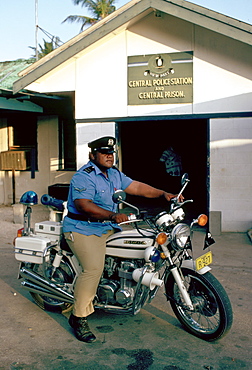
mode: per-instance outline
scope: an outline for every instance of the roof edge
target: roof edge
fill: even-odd
[[[13,83],[13,92],[14,94],[38,79],[38,78],[52,70],[92,44],[124,24],[130,21],[134,17],[143,13],[148,9],[152,9],[149,4],[149,0],[135,0],[131,5],[131,12],[125,14],[129,7],[124,6],[120,8],[120,12],[115,11],[107,17],[97,23],[73,38],[38,61],[18,74],[23,76]],[[102,31],[100,30],[102,26]]]
[[[44,57],[19,73],[20,79],[14,82],[13,87],[13,93],[16,93],[32,83],[45,74],[49,72],[100,39],[147,10],[155,9],[181,18],[186,20],[188,14],[191,14],[194,22],[199,26],[215,30],[229,37],[237,39],[234,29],[239,36],[239,41],[252,45],[252,27],[248,24],[214,11],[184,0],[132,0],[102,20],[90,27]],[[206,26],[204,21],[208,17],[211,26]],[[179,14],[175,11],[179,8],[183,11]],[[215,27],[218,23],[221,27]]]

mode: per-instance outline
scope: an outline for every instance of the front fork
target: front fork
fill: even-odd
[[[170,253],[168,249],[165,245],[161,245],[163,251],[166,257],[169,270],[170,270],[179,289],[183,299],[187,307],[191,310],[195,309],[194,308],[190,297],[188,293],[184,284],[184,281],[176,265],[174,265],[170,255]]]

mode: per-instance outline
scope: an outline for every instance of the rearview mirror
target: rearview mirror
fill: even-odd
[[[190,181],[189,178],[189,177],[188,173],[184,173],[181,179],[181,185],[184,186],[185,184],[186,183]]]
[[[113,202],[118,204],[125,201],[126,197],[126,193],[122,190],[115,190],[117,191],[113,194],[112,198]]]

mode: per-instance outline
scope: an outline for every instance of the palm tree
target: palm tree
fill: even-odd
[[[59,46],[59,43],[60,41],[58,37],[53,37],[51,42],[48,42],[43,39],[44,43],[43,47],[41,44],[37,45],[39,46],[38,55],[38,59],[40,59],[46,55],[48,54]],[[30,47],[30,48],[36,52],[36,48],[34,47]],[[34,55],[33,58],[36,58],[36,55]]]
[[[80,31],[83,31],[84,27],[88,25],[91,25],[106,17],[106,16],[110,14],[116,10],[116,8],[113,4],[115,3],[115,0],[72,0],[75,6],[81,4],[82,7],[86,7],[91,13],[93,17],[84,16],[78,15],[71,15],[66,18],[62,23],[66,22],[67,21],[71,23],[75,22],[80,23],[81,23],[81,27]]]

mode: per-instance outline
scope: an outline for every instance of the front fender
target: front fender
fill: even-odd
[[[167,274],[164,281],[165,285],[165,289],[166,295],[167,300],[170,300],[173,295],[172,290],[173,290],[174,278],[171,272]],[[182,269],[182,274],[184,269],[195,271],[195,263],[193,259],[189,260],[184,260],[179,270]],[[203,275],[212,269],[208,266],[205,266],[205,267],[197,271],[198,274]]]
[[[181,268],[182,267],[187,268],[195,271],[195,261],[192,259],[188,260],[183,260]],[[208,266],[206,266],[196,272],[201,275],[202,275],[210,271],[212,269]]]

